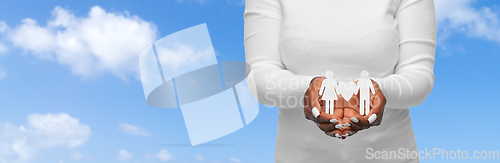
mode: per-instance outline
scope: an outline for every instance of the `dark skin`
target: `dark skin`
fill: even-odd
[[[344,115],[343,120],[344,124],[349,123],[351,127],[343,127],[343,135],[348,134],[351,136],[362,130],[367,129],[373,126],[378,126],[381,124],[383,117],[383,112],[385,108],[386,99],[381,90],[378,84],[372,80],[373,85],[375,90],[375,96],[370,91],[370,111],[367,115],[363,115],[363,116],[359,114],[359,103],[360,95],[359,90],[356,96],[355,94],[349,101],[344,102]],[[373,114],[377,114],[377,119],[370,124],[368,118]],[[356,124],[351,120],[352,116],[359,120]]]
[[[343,97],[339,95],[335,103],[334,111],[334,115],[327,114],[324,110],[324,102],[319,94],[319,90],[325,77],[316,77],[311,82],[310,86],[306,92],[304,98],[304,113],[306,118],[314,122],[327,135],[333,137],[337,134],[341,136],[340,138],[344,139],[357,133],[362,130],[368,129],[373,126],[378,126],[381,124],[383,117],[383,113],[386,103],[386,99],[377,83],[372,80],[375,91],[374,96],[370,91],[370,112],[366,115],[360,115],[359,112],[359,90],[357,95],[353,95],[349,101],[345,101]],[[370,124],[368,118],[373,114],[377,114],[377,119]],[[312,110],[315,106],[320,112],[319,116],[314,117]],[[342,124],[343,128],[338,129],[334,127],[338,124]],[[359,121],[356,123],[351,120],[352,116]],[[331,119],[335,119],[339,122],[333,123],[329,122]],[[348,128],[345,124],[349,123]]]
[[[334,111],[333,115],[325,113],[323,101],[319,93],[323,80],[327,78],[324,77],[317,77],[312,80],[310,85],[304,96],[304,109],[305,117],[313,122],[326,134],[333,137],[337,134],[342,135],[343,130],[339,129],[335,129],[335,125],[342,124],[342,119],[344,115],[344,100],[342,96],[338,96],[337,102],[335,102]],[[320,113],[318,117],[313,116],[311,109],[315,107],[318,109]],[[331,123],[330,120],[335,119],[339,121],[336,123]]]

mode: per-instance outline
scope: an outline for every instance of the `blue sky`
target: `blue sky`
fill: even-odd
[[[136,47],[142,44],[148,44],[167,35],[198,24],[206,23],[219,61],[235,60],[244,62],[243,23],[244,2],[239,0],[127,1],[22,1],[0,1],[0,158],[1,162],[164,162],[273,162],[278,112],[277,108],[261,106],[259,116],[247,126],[227,136],[204,145],[191,147],[181,112],[177,109],[160,109],[151,107],[145,102],[141,83],[134,68],[135,59],[144,46]],[[500,90],[493,82],[499,80],[500,42],[500,2],[493,0],[436,0],[436,8],[438,15],[438,46],[436,50],[435,81],[434,90],[422,105],[411,108],[411,116],[419,150],[439,148],[449,151],[468,151],[470,158],[474,151],[500,151],[498,136],[500,128],[496,123],[500,108],[497,103]],[[100,20],[116,20],[124,25],[139,25],[139,30],[151,32],[144,36],[138,36],[142,42],[132,42],[134,46],[124,46],[106,42],[101,43],[78,33],[87,29],[102,29],[88,16],[91,10],[104,12]],[[103,45],[112,52],[126,51],[123,56],[109,56],[106,51],[75,51],[78,47],[71,45],[63,46],[44,41],[53,36],[36,35],[16,40],[11,37],[20,35],[19,31],[38,29],[29,27],[39,27],[55,33],[64,31],[56,23],[64,23],[76,32],[61,36],[72,36],[81,39],[85,48]],[[468,162],[471,160],[436,160],[423,159],[422,162]],[[499,160],[474,160],[474,162],[496,162]],[[63,19],[65,15],[72,15],[73,19]],[[36,21],[35,25],[29,23],[26,18]],[[127,40],[111,40],[127,44]],[[62,20],[77,20],[77,24]],[[61,19],[55,18],[58,10]]]

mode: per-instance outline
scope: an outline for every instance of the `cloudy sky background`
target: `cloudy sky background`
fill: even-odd
[[[176,162],[273,162],[278,109],[262,106],[258,117],[244,128],[227,136],[204,145],[191,147],[180,109],[159,109],[148,106],[145,102],[138,69],[138,56],[145,46],[158,39],[175,32],[198,24],[207,23],[213,45],[219,61],[233,60],[244,61],[243,24],[244,0],[178,0],[156,1],[89,1],[81,2],[20,0],[22,1],[0,1],[0,163],[7,162]],[[410,109],[419,150],[442,148],[449,151],[466,150],[471,158],[473,151],[500,151],[500,142],[497,138],[500,128],[495,122],[500,112],[500,108],[496,103],[500,89],[493,82],[498,81],[500,54],[500,3],[495,0],[435,0],[438,24],[438,42],[435,71],[436,79],[434,90],[424,104]],[[422,160],[422,162],[459,162],[465,160],[440,160]],[[476,162],[493,162],[499,160],[476,160]]]

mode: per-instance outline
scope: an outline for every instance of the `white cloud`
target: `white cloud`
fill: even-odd
[[[162,149],[155,155],[155,159],[156,158],[163,162],[169,161],[174,159],[174,158],[167,150],[163,149]]]
[[[22,20],[20,25],[8,32],[8,37],[14,46],[25,50],[32,53],[41,58],[54,60],[62,64],[70,66],[73,73],[80,75],[84,77],[89,77],[104,72],[110,72],[119,77],[125,78],[127,74],[138,75],[138,56],[145,47],[156,40],[157,30],[154,24],[143,20],[137,16],[130,16],[127,12],[123,13],[115,13],[107,12],[99,6],[93,6],[86,17],[77,17],[69,11],[60,7],[56,7],[52,12],[53,18],[46,23],[46,26],[40,26],[35,20],[28,18]]]
[[[3,54],[7,52],[8,50],[8,49],[4,44],[0,43],[0,54]]]
[[[36,149],[32,148],[28,143],[28,140],[33,138],[29,137],[33,135],[29,135],[23,127],[17,127],[9,123],[4,123],[0,122],[0,160],[3,160],[3,162],[25,162],[31,159],[32,156],[36,153]]]
[[[120,122],[119,125],[120,130],[126,133],[133,134],[131,135],[146,136],[144,137],[150,136],[150,133],[146,129],[140,128],[136,126]]]
[[[70,154],[70,158],[75,160],[79,160],[83,158],[84,157],[80,154],[82,153],[76,152],[74,152]]]
[[[122,161],[130,161],[132,158],[132,154],[127,151],[128,150],[122,149],[118,152],[117,160]]]
[[[9,29],[9,27],[4,21],[0,21],[0,33],[3,33]]]
[[[205,161],[205,158],[204,157],[200,155],[196,155],[195,158],[196,161],[203,162]]]
[[[32,114],[28,115],[28,127],[21,126],[17,127],[9,123],[0,122],[0,160],[7,162],[28,162],[34,157],[39,150],[50,147],[61,146],[72,148],[82,145],[90,137],[91,133],[90,128],[86,125],[80,124],[79,120],[71,117],[63,112],[59,114]]]
[[[202,49],[178,42],[173,42],[171,47],[156,46],[157,52],[163,56],[159,58],[162,66],[167,67],[170,72],[165,72],[165,74],[172,74],[179,71],[179,69],[188,69],[185,67],[191,67],[194,65],[202,65],[206,64],[216,58],[215,57],[212,48],[204,48]]]
[[[0,80],[6,77],[7,75],[7,74],[4,70],[0,68]]]
[[[39,26],[35,20],[28,18],[21,20],[22,25],[14,30],[10,35],[9,38],[13,43],[14,45],[33,52],[40,55],[40,57],[46,58],[50,57],[49,53],[55,48],[54,45],[56,41],[51,31],[50,30]]]
[[[44,147],[61,146],[66,146],[72,148],[82,145],[90,137],[91,133],[90,127],[86,125],[80,123],[79,120],[71,117],[68,114],[62,113],[59,114],[32,114],[28,116],[28,121],[31,128],[34,134],[38,137],[43,138],[38,143],[39,145]]]
[[[2,36],[9,28],[8,26],[5,22],[1,21],[0,22],[0,36]],[[1,41],[3,40],[0,40],[0,54],[6,53],[8,50],[7,46],[5,46]]]
[[[496,14],[492,9],[488,7],[484,7],[477,9],[472,6],[472,3],[476,0],[437,0],[435,2],[437,21],[439,29],[445,35],[449,35],[448,30],[449,28],[457,32],[465,33],[467,36],[488,39],[488,40],[500,42],[500,19],[497,12]],[[446,39],[447,37],[440,37],[440,39]]]
[[[230,158],[228,162],[231,163],[240,163],[240,160],[237,158],[233,157],[231,158]]]

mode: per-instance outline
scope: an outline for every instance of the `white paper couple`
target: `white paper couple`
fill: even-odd
[[[337,95],[341,95],[346,101],[349,101],[353,95],[357,95],[358,91],[360,92],[359,107],[360,115],[367,115],[370,111],[370,97],[369,93],[375,94],[374,87],[369,77],[368,78],[369,74],[366,70],[362,70],[360,74],[360,78],[358,79],[357,86],[354,81],[346,82],[338,82],[333,78],[334,74],[332,71],[325,72],[326,79],[323,80],[321,87],[319,91],[319,95],[322,95],[322,100],[324,100],[324,106],[326,114],[333,114],[334,112],[335,100],[339,100],[338,99]]]

